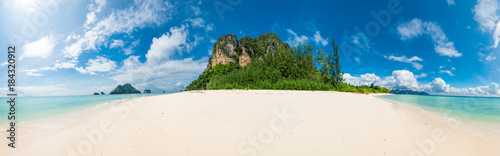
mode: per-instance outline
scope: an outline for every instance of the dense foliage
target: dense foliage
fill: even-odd
[[[308,43],[291,48],[286,44],[280,44],[273,42],[267,43],[264,41],[278,41],[282,43],[275,34],[265,34],[256,39],[245,37],[240,40],[240,44],[243,43],[249,46],[244,48],[249,50],[252,60],[249,64],[243,67],[233,63],[227,64],[219,64],[213,67],[209,67],[194,81],[185,90],[202,90],[231,89],[263,89],[286,90],[313,90],[336,91],[349,92],[372,93],[387,93],[391,91],[386,88],[372,85],[370,86],[354,86],[343,83],[342,73],[339,59],[338,46],[334,40],[332,43],[333,49],[330,53],[325,54],[322,49],[317,50],[318,55],[314,58],[313,53],[313,47]],[[271,43],[274,51],[266,53],[263,47],[267,47]],[[234,50],[239,54],[241,49]]]
[[[220,64],[212,68],[209,66],[198,78],[198,79],[193,81],[190,85],[186,87],[186,90],[205,90],[207,85],[210,81],[212,79],[219,76],[220,75],[224,75],[229,73],[240,68],[239,66],[232,62],[229,64]]]
[[[142,93],[136,89],[132,86],[129,84],[127,83],[122,86],[123,85],[119,85],[109,94],[127,94]]]

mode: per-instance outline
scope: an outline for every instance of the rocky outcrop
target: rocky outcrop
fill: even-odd
[[[213,67],[219,64],[228,64],[232,62],[237,64],[243,67],[247,65],[251,62],[252,58],[261,58],[267,54],[275,51],[278,46],[283,46],[290,51],[290,46],[287,44],[282,42],[278,35],[271,33],[267,34],[262,34],[257,38],[253,39],[247,36],[242,38],[238,41],[237,36],[230,34],[225,35],[219,38],[214,45],[213,50],[212,56],[209,61],[209,67]]]
[[[242,48],[242,52],[240,56],[239,57],[239,65],[243,67],[250,63],[251,62],[251,58],[249,54],[245,51],[248,51],[244,48]]]
[[[213,55],[211,61],[212,68],[213,67],[218,64],[228,64],[232,62],[236,63],[234,59],[230,57],[236,55],[235,47],[236,48],[238,47],[238,43],[236,35],[228,34],[219,38],[214,45],[213,51]]]

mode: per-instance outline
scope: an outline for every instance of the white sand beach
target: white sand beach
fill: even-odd
[[[7,139],[0,139],[2,154],[13,155],[172,155],[178,156],[191,155],[216,155],[220,156],[255,155],[277,156],[282,155],[366,155],[448,156],[500,155],[500,141],[483,138],[460,131],[460,126],[452,126],[442,123],[413,106],[389,102],[373,95],[333,92],[303,91],[233,90],[229,91],[195,91],[131,99],[102,105],[96,108],[79,112],[67,117],[74,121],[63,127],[42,133],[33,132],[32,128],[18,127],[17,149],[12,149],[7,146]],[[38,121],[41,127],[52,119]],[[5,131],[1,136],[6,136]]]

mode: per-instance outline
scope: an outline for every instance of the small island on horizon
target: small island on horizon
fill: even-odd
[[[127,83],[123,85],[119,85],[111,92],[108,94],[140,94],[141,92],[133,87],[131,84]]]

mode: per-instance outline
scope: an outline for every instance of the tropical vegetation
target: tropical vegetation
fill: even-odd
[[[286,44],[277,45],[274,51],[264,54],[261,51],[251,57],[251,62],[243,68],[233,61],[228,64],[218,64],[212,68],[210,64],[203,73],[186,88],[187,91],[192,90],[207,90],[230,89],[262,89],[285,90],[310,90],[333,91],[349,92],[372,93],[387,93],[391,91],[386,88],[373,85],[369,86],[354,86],[343,82],[343,73],[341,69],[340,58],[338,51],[339,47],[335,42],[335,37],[331,44],[333,48],[331,52],[325,53],[322,48],[316,50],[317,56],[313,56],[313,46],[307,42],[291,48]],[[253,41],[245,36],[242,40],[245,42],[252,42],[253,49],[263,49],[258,47],[260,42]]]

